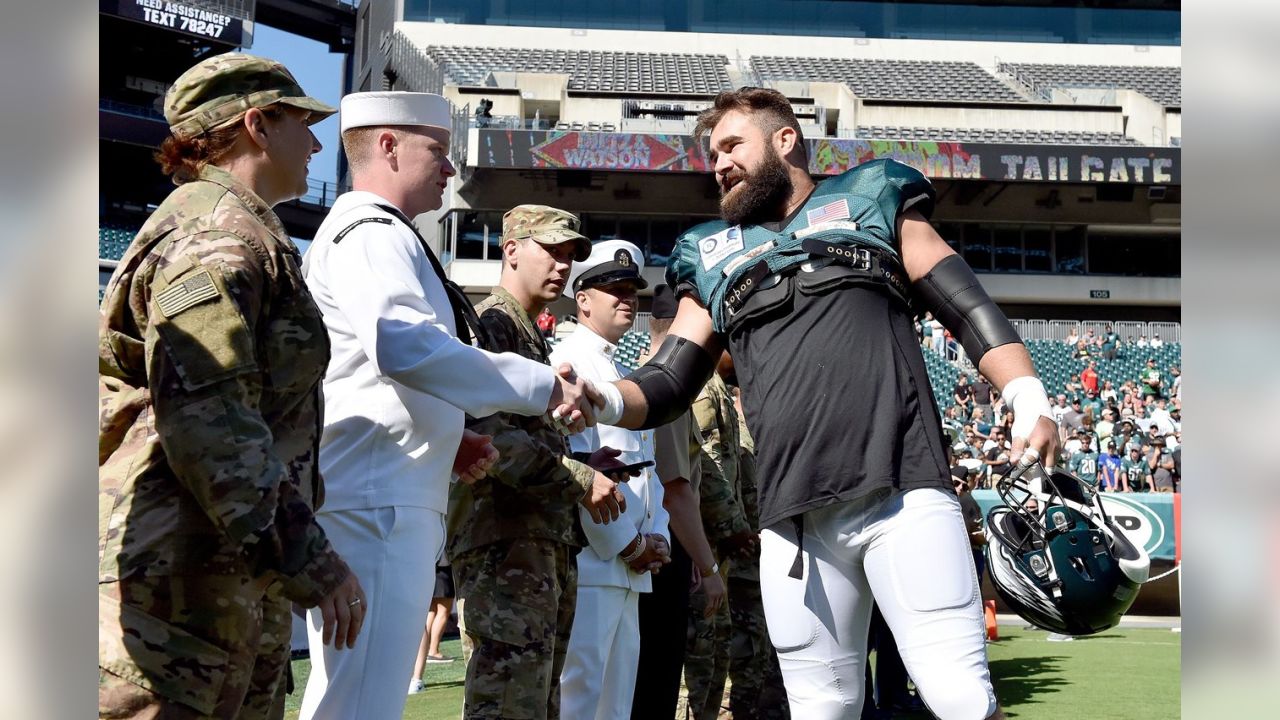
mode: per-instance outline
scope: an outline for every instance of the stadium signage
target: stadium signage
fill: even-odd
[[[1110,291],[1103,289],[1091,289],[1089,297],[1092,299],[1110,299]]]
[[[1066,146],[890,141],[838,138],[807,139],[811,173],[822,176],[835,175],[871,159],[891,158],[916,168],[929,177],[1034,182],[1069,182],[1180,185],[1180,148],[1115,146]],[[711,173],[705,145],[686,135],[479,129],[478,167],[521,169],[542,168]]]
[[[1109,493],[1101,494],[1102,507],[1108,516],[1121,530],[1129,541],[1142,548],[1150,555],[1155,555],[1165,541],[1166,529],[1162,520],[1152,509],[1141,503]]]
[[[190,5],[166,0],[102,0],[99,7],[104,11],[131,20],[191,35],[237,46],[243,43],[243,22],[240,18]]]

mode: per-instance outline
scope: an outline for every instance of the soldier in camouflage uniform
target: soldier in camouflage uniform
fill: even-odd
[[[739,494],[739,471],[738,466],[739,426],[738,415],[725,382],[717,375],[713,375],[694,402],[692,409],[703,437],[703,475],[700,490],[700,510],[707,538],[721,559],[726,561],[720,569],[723,578],[730,564],[725,552],[750,541],[755,536],[745,516]],[[690,717],[700,720],[717,718],[720,708],[728,669],[731,634],[729,603],[723,603],[709,618],[706,613],[706,596],[699,588],[690,595],[689,642],[686,651],[684,673]]]
[[[758,544],[750,543],[730,562],[728,575],[731,634],[729,668],[730,690],[730,709],[735,720],[786,720],[790,718],[788,702],[776,653],[768,637],[760,589]],[[758,527],[757,488],[754,441],[747,428],[740,404],[740,388],[731,386],[739,422],[739,479],[743,509],[751,528]],[[733,371],[731,362],[721,364],[722,374]]]
[[[473,647],[467,658],[464,717],[470,719],[538,719],[559,718],[559,680],[573,622],[577,591],[577,554],[585,542],[578,519],[577,504],[587,506],[594,518],[601,512],[616,520],[615,482],[570,455],[565,437],[543,416],[532,417],[500,413],[467,423],[470,430],[490,436],[499,456],[485,478],[473,484],[455,483],[451,489],[447,522],[448,550],[462,603],[463,628]],[[589,257],[591,241],[577,232],[578,219],[570,213],[544,206],[522,204],[504,215],[502,246],[504,262],[500,285],[476,307],[484,332],[482,347],[493,352],[512,352],[548,365],[549,347],[532,319],[564,289],[573,261]]]
[[[290,635],[289,602],[323,608],[338,647],[354,642],[363,620],[363,592],[312,516],[324,495],[316,459],[321,402],[319,386],[330,353],[324,327],[299,272],[300,257],[271,206],[305,193],[306,161],[320,147],[307,126],[335,110],[305,95],[283,65],[261,58],[230,52],[201,62],[178,78],[166,95],[165,111],[172,133],[161,148],[160,162],[179,185],[146,222],[116,269],[102,301],[99,334],[99,713],[101,717],[282,718]]]

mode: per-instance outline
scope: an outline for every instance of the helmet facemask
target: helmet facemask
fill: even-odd
[[[1011,473],[996,486],[1004,505],[991,509],[986,527],[988,539],[987,552],[994,587],[1006,603],[1028,621],[1044,629],[1072,635],[1087,635],[1113,627],[1132,603],[1149,572],[1149,559],[1144,551],[1129,541],[1107,516],[1095,488],[1072,475],[1056,469],[1048,473],[1037,463],[1022,473]]]

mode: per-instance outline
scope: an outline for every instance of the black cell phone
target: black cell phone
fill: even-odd
[[[644,461],[618,467],[611,468],[600,471],[604,474],[609,475],[620,473],[628,473],[646,468],[655,465],[654,461]]]

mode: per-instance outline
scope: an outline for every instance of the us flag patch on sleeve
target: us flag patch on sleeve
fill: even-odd
[[[218,297],[219,291],[209,271],[204,270],[163,291],[156,296],[156,304],[161,313],[167,318],[171,318],[185,310],[207,300]]]

